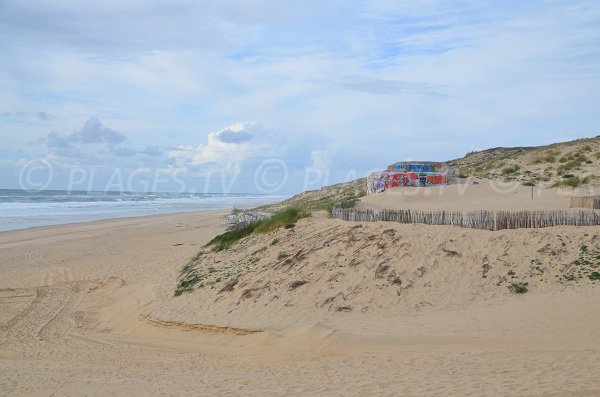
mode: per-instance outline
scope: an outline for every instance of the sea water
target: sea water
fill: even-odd
[[[0,231],[14,230],[40,226],[81,222],[104,219],[160,214],[228,209],[235,207],[251,207],[276,202],[286,197],[284,196],[241,194],[172,193],[101,192],[85,191],[70,191],[48,190],[37,192],[7,189],[0,189]]]

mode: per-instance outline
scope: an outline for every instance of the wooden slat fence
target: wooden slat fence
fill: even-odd
[[[559,210],[537,211],[491,211],[483,210],[464,213],[455,211],[428,211],[406,210],[383,210],[375,211],[370,209],[362,210],[351,208],[347,209],[336,207],[332,210],[332,217],[348,221],[366,221],[370,222],[381,221],[388,221],[406,224],[449,225],[467,228],[494,230],[525,228],[539,228],[557,226],[600,226],[600,211],[586,210]]]
[[[581,208],[596,209],[600,209],[600,196],[590,196],[586,197],[570,197],[570,208]]]

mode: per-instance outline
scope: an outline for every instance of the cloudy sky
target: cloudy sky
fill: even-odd
[[[0,188],[19,188],[25,179],[34,184],[52,169],[48,188],[171,190],[290,193],[364,175],[401,159],[445,160],[461,156],[468,151],[496,146],[537,145],[600,134],[600,3],[593,1],[402,1],[318,1],[256,0],[230,1],[130,0],[91,2],[74,1],[0,0]]]

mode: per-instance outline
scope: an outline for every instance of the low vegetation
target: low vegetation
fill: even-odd
[[[258,210],[265,211],[280,211],[288,207],[297,208],[306,212],[321,211],[330,211],[336,203],[346,208],[353,206],[357,199],[366,195],[366,179],[362,178],[353,181],[324,187],[318,190],[309,191],[301,193],[279,203],[259,207]]]
[[[555,151],[551,151],[547,153],[546,153],[541,156],[534,159],[533,164],[534,164],[555,163],[560,152]]]
[[[561,187],[568,187],[575,188],[584,185],[588,184],[592,178],[589,176],[583,177],[581,178],[570,174],[565,176],[564,174],[563,179],[559,180],[551,185],[552,188]]]
[[[185,292],[189,292],[193,291],[194,288],[197,283],[201,281],[201,277],[199,275],[195,274],[191,274],[190,276],[185,278],[181,280],[180,281],[177,286],[174,294],[175,296],[179,296]]]
[[[266,233],[282,227],[290,228],[300,219],[309,216],[309,213],[299,208],[287,208],[272,217],[262,220],[246,224],[233,230],[228,231],[213,238],[207,245],[211,247],[215,251],[221,251],[227,249],[240,240],[253,234],[262,233]]]
[[[515,282],[508,286],[509,291],[515,294],[522,294],[528,292],[528,282]]]
[[[586,245],[581,245],[579,249],[579,254],[577,258],[566,267],[566,271],[562,277],[564,281],[577,281],[585,277],[592,281],[600,281],[600,251],[591,249]]]
[[[514,174],[520,170],[520,167],[517,165],[513,165],[507,167],[502,170],[502,175],[509,175]]]
[[[588,138],[536,147],[519,147],[507,148],[501,147],[472,152],[462,158],[450,161],[449,165],[454,168],[457,176],[462,178],[468,177],[517,182],[526,186],[539,185],[557,188],[578,188],[585,185],[595,186],[600,185],[600,177],[593,175],[599,166],[600,154],[600,136],[592,138]]]
[[[200,257],[206,253],[202,251],[195,258],[182,268],[180,275],[180,279],[175,289],[174,296],[179,296],[184,293],[191,292],[195,289],[205,287],[213,289],[220,285],[220,283],[224,282],[219,291],[226,291],[230,290],[237,284],[239,275],[244,271],[250,269],[257,261],[255,257],[250,257],[243,261],[234,263],[228,266],[218,269],[214,267],[203,268],[195,266]]]

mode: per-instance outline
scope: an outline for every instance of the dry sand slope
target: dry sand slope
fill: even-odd
[[[345,318],[381,317],[386,323],[388,311],[398,316],[426,307],[441,309],[461,307],[469,302],[510,298],[509,285],[526,281],[530,290],[540,293],[551,293],[571,289],[592,288],[597,282],[589,279],[589,275],[600,269],[600,236],[595,228],[578,228],[570,227],[527,230],[523,229],[494,232],[444,226],[404,225],[391,222],[357,223],[322,218],[303,220],[292,229],[283,229],[264,235],[253,236],[225,251],[216,254],[208,247],[201,250],[196,259],[183,268],[181,280],[197,278],[196,290],[179,298],[166,300],[151,309],[158,317],[175,316],[178,321],[190,321],[256,328],[286,328],[291,324],[306,323],[306,318],[336,325]],[[336,316],[335,313],[351,313],[353,316]],[[357,331],[364,330],[362,323]]]
[[[321,218],[300,221],[295,227],[245,240],[229,254],[202,253],[187,270],[203,276],[204,287],[173,298],[178,271],[221,226],[221,214],[182,214],[47,228],[0,234],[0,395],[262,395],[547,396],[600,396],[597,375],[600,371],[599,288],[586,276],[597,265],[600,243],[597,228],[556,228],[530,231],[494,232],[388,224],[355,224]],[[508,294],[508,282],[529,281],[530,292],[521,296]]]

